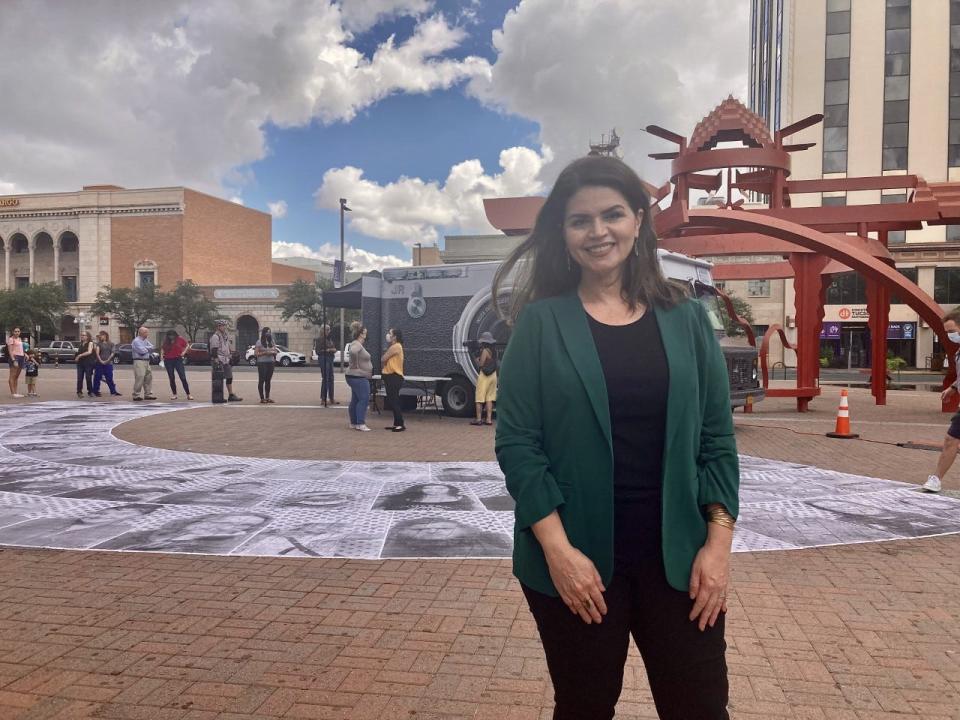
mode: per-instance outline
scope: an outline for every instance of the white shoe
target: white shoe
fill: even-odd
[[[359,431],[366,432],[370,431],[371,430],[366,424],[356,425],[355,429]]]
[[[352,423],[351,422],[349,426],[350,428],[355,430],[358,429],[358,426]]]
[[[16,393],[11,396],[14,398],[21,398],[25,397],[25,396],[21,394]]]
[[[927,492],[938,493],[941,491],[941,479],[935,475],[930,475],[927,480],[922,486],[922,489]]]
[[[178,398],[178,396],[176,395],[172,395],[170,398],[171,401],[176,401]]]

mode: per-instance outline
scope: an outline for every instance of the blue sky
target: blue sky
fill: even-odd
[[[274,206],[274,254],[333,258],[339,253],[337,197],[347,197],[353,210],[347,222],[347,261],[360,271],[409,261],[414,242],[441,242],[445,234],[492,232],[483,212],[483,198],[545,193],[561,167],[587,150],[588,142],[615,127],[621,135],[623,158],[654,183],[665,180],[667,165],[650,163],[646,153],[667,149],[642,130],[650,122],[686,132],[728,94],[744,97],[749,0],[369,0],[179,0],[175,3],[131,3],[120,0],[65,4],[59,0],[6,0],[0,25],[0,87],[4,88],[4,121],[0,126],[0,194],[70,191],[89,184],[111,183],[131,188],[184,185],[265,211]],[[37,111],[36,88],[43,88],[55,111]]]

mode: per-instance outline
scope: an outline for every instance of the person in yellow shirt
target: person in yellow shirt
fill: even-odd
[[[404,356],[401,331],[391,327],[386,334],[388,347],[382,356],[382,376],[387,398],[394,413],[394,424],[385,428],[394,432],[401,432],[405,430],[405,426],[400,404],[400,389],[404,380],[403,371]]]

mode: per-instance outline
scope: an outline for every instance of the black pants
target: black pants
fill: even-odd
[[[321,377],[321,402],[328,401],[330,404],[334,402],[334,354],[325,352],[320,355]]]
[[[385,388],[387,401],[392,409],[394,417],[394,427],[404,427],[404,420],[401,409],[400,390],[404,380],[403,376],[393,373],[381,375]]]
[[[185,393],[190,396],[190,391],[186,376],[184,365],[182,357],[171,359],[164,359],[164,363],[168,378],[172,394],[177,396],[177,389],[175,379],[175,372],[179,377]]]
[[[655,704],[661,720],[727,720],[728,683],[725,657],[724,616],[720,615],[715,626],[702,632],[687,618],[693,603],[687,594],[668,586],[660,558],[654,557],[615,572],[604,596],[608,611],[601,624],[586,624],[569,610],[560,598],[553,598],[522,586],[540,634],[555,692],[554,720],[605,720],[612,718],[621,689],[630,636],[632,635],[643,659]]]
[[[77,395],[82,394],[84,382],[86,386],[86,392],[91,395],[94,393],[92,381],[94,369],[93,365],[82,362],[76,363],[77,383]]]
[[[271,383],[275,368],[273,361],[268,363],[257,363],[258,375],[258,392],[261,400],[270,399]]]

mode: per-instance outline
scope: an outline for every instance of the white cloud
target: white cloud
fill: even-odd
[[[508,14],[492,41],[499,55],[489,76],[479,75],[471,83],[471,91],[484,102],[540,123],[540,140],[554,151],[557,163],[544,173],[549,177],[571,160],[588,152],[588,142],[615,127],[622,138],[623,159],[653,180],[664,180],[669,172],[669,163],[647,159],[646,153],[668,150],[672,147],[642,131],[648,124],[657,124],[688,136],[696,123],[730,93],[745,99],[748,29],[746,0],[702,0],[695,2],[664,2],[660,0],[524,0]]]
[[[362,169],[350,166],[328,170],[324,175],[322,184],[314,195],[318,208],[337,209],[339,198],[346,197],[352,210],[347,216],[351,229],[367,236],[399,241],[410,247],[416,242],[429,243],[438,242],[444,230],[460,232],[497,232],[487,223],[482,204],[484,198],[535,194],[544,189],[539,179],[542,167],[552,157],[548,148],[541,154],[526,147],[514,147],[501,152],[499,160],[502,172],[488,176],[478,160],[466,160],[452,167],[444,184],[406,177],[383,185],[365,178]]]
[[[244,205],[244,201],[242,197],[234,195],[229,198],[229,202],[239,205]]]
[[[280,219],[286,217],[288,206],[285,200],[279,200],[279,201],[267,203],[270,215],[275,219]]]
[[[430,4],[417,0],[355,0],[344,9],[330,0],[244,0],[241,11],[233,0],[187,0],[175,3],[58,2],[54,0],[5,1],[0,32],[0,85],[3,89],[3,121],[0,125],[0,164],[4,180],[23,192],[77,189],[92,179],[133,187],[186,184],[211,193],[237,192],[250,177],[234,170],[266,156],[265,125],[288,127],[345,121],[392,93],[429,93],[489,73],[489,63],[477,57],[448,58],[465,35],[440,15],[420,19],[409,38],[388,38],[369,58],[352,47],[349,27],[358,28],[381,17],[423,11]],[[37,88],[54,104],[38,106]]]
[[[420,15],[430,10],[433,4],[430,0],[341,0],[341,13],[344,25],[348,30],[361,32],[372,27],[381,21],[399,16]]]
[[[410,265],[411,261],[403,259],[393,255],[379,255],[347,244],[344,254],[346,264],[351,271],[366,272],[372,270],[380,270],[386,267],[394,267]],[[324,244],[318,249],[313,249],[302,243],[279,241],[274,241],[272,245],[272,255],[276,258],[303,257],[332,261],[339,258],[339,247],[329,243]]]

